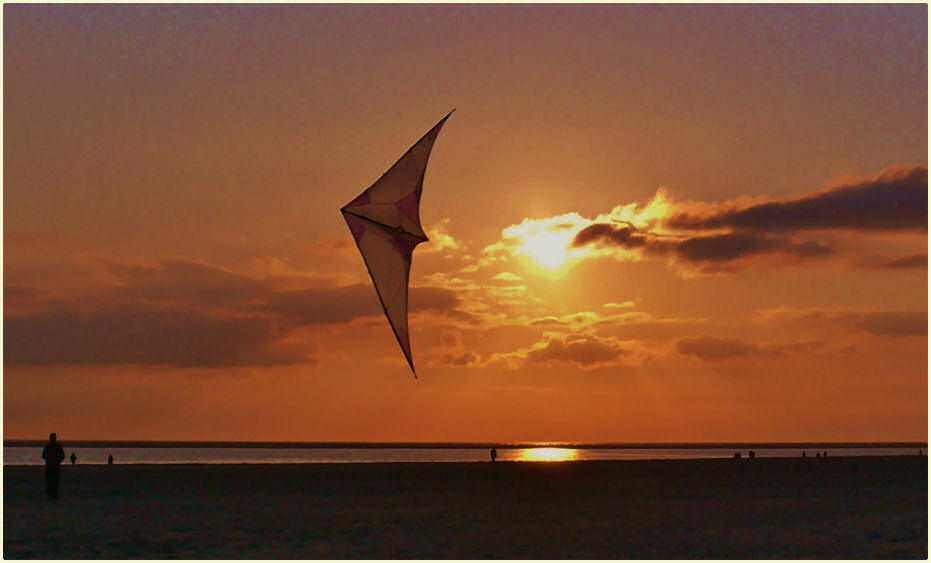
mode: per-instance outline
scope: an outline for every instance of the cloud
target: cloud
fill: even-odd
[[[928,332],[928,319],[927,312],[901,311],[894,312],[848,313],[840,316],[843,321],[858,329],[874,335],[891,336],[926,336]]]
[[[255,278],[207,264],[181,258],[164,258],[131,262],[98,255],[84,257],[100,267],[105,287],[99,288],[106,292],[110,299],[179,304],[183,303],[196,304],[202,307],[240,307],[262,297],[275,289],[276,283],[273,278]]]
[[[455,250],[461,248],[462,242],[458,241],[448,233],[447,229],[450,219],[445,218],[426,230],[429,241],[424,245],[420,251],[425,253],[434,252],[439,252],[445,250]]]
[[[373,289],[362,284],[338,288],[320,289],[304,289],[270,292],[263,296],[261,300],[250,308],[253,312],[269,314],[282,319],[287,319],[296,325],[311,325],[345,323],[360,317],[374,316],[381,313],[377,297]]]
[[[495,278],[475,279],[465,279],[448,274],[437,272],[421,278],[429,287],[447,289],[458,301],[454,309],[448,309],[441,314],[445,317],[455,321],[461,321],[472,325],[483,324],[489,327],[494,326],[513,320],[522,325],[527,315],[539,315],[553,307],[527,289],[529,286],[518,281],[514,275],[506,273]]]
[[[703,326],[708,323],[708,319],[702,318],[657,318],[643,312],[630,312],[607,317],[598,322],[596,326],[599,333],[614,336],[626,340],[635,340],[640,341],[651,340],[668,341],[687,332],[692,332],[699,326]]]
[[[455,367],[468,367],[477,365],[480,363],[480,359],[474,352],[466,352],[459,354],[448,353],[441,356],[440,361],[441,364]]]
[[[328,238],[314,242],[303,244],[302,247],[304,254],[320,259],[321,258],[331,260],[338,257],[349,257],[354,255],[356,251],[353,244],[350,239],[341,237],[342,238]],[[267,259],[270,257],[264,257],[261,259]]]
[[[757,311],[763,322],[799,327],[833,325],[838,327],[879,336],[893,336],[897,337],[916,336],[928,336],[928,311],[901,310],[897,311],[866,311],[815,309],[796,309],[783,307],[777,309]]]
[[[613,309],[623,309],[635,307],[635,303],[632,301],[626,301],[621,303],[610,302],[603,305],[604,308]]]
[[[590,219],[573,212],[548,218],[528,219],[504,229],[500,241],[485,248],[484,266],[522,255],[552,268],[607,256],[623,261],[661,259],[682,273],[732,272],[752,264],[786,265],[815,260],[825,261],[845,253],[855,254],[860,245],[843,245],[842,233],[872,234],[909,232],[918,234],[927,233],[927,167],[923,165],[896,165],[865,179],[849,180],[842,185],[789,198],[742,197],[722,202],[679,201],[674,199],[666,188],[661,188],[647,201],[617,205],[609,212]],[[874,267],[901,269],[927,267],[915,253],[901,260],[889,258],[873,260]]]
[[[507,282],[516,282],[524,280],[522,277],[506,271],[500,273],[496,275],[491,278],[493,280]]]
[[[205,292],[216,293],[225,290],[239,291],[243,288],[251,288],[261,284],[259,280],[203,263],[181,258],[165,258],[136,262],[126,262],[100,255],[87,258],[99,262],[108,273],[112,274],[115,281],[119,284],[131,285],[138,288],[152,287],[157,288],[170,287],[174,291],[201,294]]]
[[[484,267],[516,257],[522,257],[551,268],[557,268],[567,262],[572,262],[585,258],[585,249],[573,248],[570,243],[580,230],[592,222],[577,213],[568,213],[562,215],[540,219],[525,218],[521,223],[510,226],[502,230],[501,240],[483,249],[483,256],[479,261],[479,265]]]
[[[303,348],[283,344],[283,335],[273,322],[259,317],[220,318],[196,312],[172,309],[133,308],[99,310],[91,313],[79,313],[65,310],[28,317],[4,318],[4,361],[5,365],[100,364],[137,364],[180,367],[211,367],[256,365],[268,366],[313,362],[308,345]]]
[[[650,240],[658,240],[658,238],[647,233],[640,233],[633,227],[629,225],[619,225],[611,223],[594,223],[579,231],[573,239],[571,245],[576,248],[595,243],[603,243],[626,248],[641,248],[647,246]]]
[[[743,232],[690,236],[676,238],[638,231],[634,226],[603,223],[595,223],[581,230],[571,244],[575,247],[591,245],[604,245],[639,251],[649,255],[670,257],[704,271],[717,271],[720,264],[734,262],[746,258],[777,254],[796,260],[827,257],[834,253],[829,247],[815,242],[794,240],[788,237]]]
[[[645,312],[626,310],[635,305],[631,301],[610,307],[603,313],[588,311],[580,311],[559,316],[553,315],[538,317],[512,317],[498,325],[509,324],[516,327],[539,328],[548,331],[550,335],[574,333],[596,333],[600,335],[614,337],[626,341],[639,341],[653,339],[667,340],[684,332],[694,330],[694,326],[707,324],[707,318],[657,318]]]
[[[577,330],[583,327],[592,325],[611,317],[604,317],[595,312],[587,311],[581,311],[569,314],[558,317],[553,316],[549,316],[534,320],[529,323],[532,326],[538,325],[565,326],[573,326]]]
[[[356,284],[333,287],[300,287],[315,283],[313,279],[298,276],[257,278],[226,270],[210,265],[179,258],[166,258],[138,263],[127,263],[107,258],[100,260],[111,277],[112,287],[104,289],[108,294],[130,299],[130,302],[144,301],[163,305],[183,303],[198,309],[218,308],[223,311],[252,315],[259,313],[307,325],[344,323],[360,317],[382,315],[376,293],[370,284]],[[410,287],[409,292],[409,311],[449,310],[459,304],[454,292],[448,289],[432,287]]]
[[[926,253],[922,254],[918,254],[896,259],[890,260],[885,263],[884,267],[892,269],[921,268],[927,268],[928,262],[928,257]]]
[[[5,284],[3,288],[3,306],[6,314],[27,314],[34,313],[42,310],[42,302],[46,297],[41,289],[32,286],[13,284]]]
[[[10,364],[139,364],[182,367],[213,366],[277,365],[312,362],[307,342],[299,342],[302,327],[344,323],[363,317],[382,317],[375,290],[367,283],[338,287],[300,287],[314,281],[300,276],[256,278],[201,263],[175,258],[129,262],[106,257],[92,257],[90,261],[100,269],[101,279],[88,293],[53,299],[38,289],[14,284],[5,286],[5,301],[16,306],[5,309],[4,326],[5,361]],[[409,311],[454,315],[460,301],[453,290],[433,287],[410,287]]]
[[[462,347],[462,334],[458,331],[443,331],[441,335],[441,345],[447,349],[457,349]]]
[[[747,343],[739,339],[723,338],[707,335],[693,338],[683,338],[676,341],[676,348],[679,353],[685,355],[693,355],[705,361],[712,362],[753,357],[771,357],[782,356],[787,352],[797,352],[824,347],[824,343],[818,341],[781,344],[760,345],[752,343]]]
[[[344,323],[360,317],[380,316],[382,312],[376,292],[370,285],[359,284],[355,285],[323,289],[305,289],[269,292],[260,303],[249,309],[255,312],[269,313],[284,319],[291,319],[300,325],[311,325]],[[460,302],[453,291],[447,289],[434,287],[411,287],[409,290],[408,311],[431,311],[452,312]]]
[[[430,364],[453,367],[468,367],[480,365],[481,363],[480,357],[475,353],[464,349],[464,345],[462,332],[455,330],[445,330],[441,332],[440,341],[441,354],[430,363]]]
[[[696,356],[704,360],[712,361],[751,356],[759,352],[759,348],[755,345],[745,343],[736,339],[728,339],[709,336],[703,336],[695,338],[684,338],[676,341],[676,347],[680,354]]]
[[[567,321],[561,320],[557,317],[553,316],[549,316],[538,319],[536,319],[530,322],[530,326],[558,327],[559,326],[568,326],[569,324]]]
[[[3,297],[5,302],[12,300],[24,300],[33,299],[39,296],[42,292],[37,288],[23,285],[11,284],[5,284],[3,288]]]
[[[860,266],[873,269],[887,269],[898,270],[921,269],[927,269],[928,263],[928,258],[927,253],[920,253],[893,259],[887,259],[879,257],[872,257],[861,260],[856,264]]]
[[[602,338],[587,334],[571,334],[562,339],[554,337],[527,352],[526,357],[527,363],[531,365],[548,365],[554,363],[572,363],[584,368],[589,368],[601,364],[611,363],[624,353],[618,342],[612,339]]]
[[[541,341],[528,348],[518,350],[514,352],[493,354],[486,363],[502,363],[511,369],[517,369],[528,366],[547,367],[562,365],[573,365],[583,370],[596,369],[619,364],[630,352],[622,347],[620,341],[611,337],[602,337],[585,333],[557,334],[547,333]]]
[[[911,167],[899,166],[884,170],[873,178],[792,199],[776,200],[740,208],[734,207],[706,215],[697,215],[684,210],[665,220],[665,226],[679,230],[715,230],[723,228],[757,232],[780,232],[810,230],[831,230],[838,229],[873,232],[884,231],[927,231],[928,188],[927,167],[923,165]]]
[[[832,254],[831,248],[812,242],[799,242],[783,237],[763,236],[739,232],[716,235],[702,236],[687,238],[677,242],[673,247],[678,257],[694,263],[707,262],[726,262],[754,255],[782,253],[801,259],[823,257]]]
[[[483,315],[457,309],[445,311],[445,318],[468,325],[475,326],[481,325],[485,320],[485,315]]]

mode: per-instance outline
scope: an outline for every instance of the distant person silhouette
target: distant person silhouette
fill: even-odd
[[[70,461],[72,466],[75,465],[76,460],[77,458],[75,453],[73,451],[70,457]]]
[[[108,457],[108,465],[112,465],[113,463],[113,457],[111,453]]]
[[[821,457],[821,453],[820,452],[816,452],[816,457],[819,458]]]
[[[806,451],[803,450],[802,455],[803,458],[807,456]]]
[[[64,451],[62,447],[57,441],[57,437],[55,433],[49,434],[49,441],[44,447],[42,451],[42,457],[45,461],[45,471],[47,499],[52,500],[57,499],[58,495],[58,488],[60,476],[60,464],[64,461],[65,457]]]
[[[828,455],[827,451],[824,451],[823,453],[823,457],[827,457]]]
[[[495,447],[491,448],[490,453],[491,461],[494,463],[497,457],[497,451]]]

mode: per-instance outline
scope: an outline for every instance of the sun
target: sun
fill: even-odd
[[[518,252],[529,256],[541,265],[552,270],[556,270],[565,264],[569,257],[568,247],[572,238],[572,233],[545,231],[540,231],[524,241]]]
[[[556,278],[566,273],[571,265],[583,259],[591,257],[596,253],[589,247],[574,247],[573,242],[579,231],[592,222],[574,212],[543,219],[534,219],[526,218],[520,223],[509,226],[502,231],[502,241],[486,248],[486,252],[504,251],[512,256],[522,258],[530,269],[548,277]]]

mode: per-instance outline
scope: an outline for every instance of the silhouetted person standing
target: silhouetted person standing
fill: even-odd
[[[491,461],[494,463],[497,457],[497,452],[496,448],[493,447],[490,451],[490,453]]]
[[[70,460],[72,467],[75,463],[77,458],[75,453],[73,451],[70,457]]]
[[[57,441],[57,437],[55,433],[49,434],[49,441],[43,449],[42,456],[45,461],[45,471],[47,498],[50,500],[57,499],[60,474],[60,464],[64,461],[65,457],[64,451],[62,447]]]
[[[111,453],[108,457],[108,465],[112,465],[113,463],[113,457]]]

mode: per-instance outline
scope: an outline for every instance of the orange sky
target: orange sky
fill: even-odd
[[[4,336],[3,437],[40,439],[53,430],[63,439],[426,441],[846,441],[927,440],[927,6],[369,5],[6,5],[4,9]],[[378,178],[406,149],[453,107],[427,168],[420,216],[431,241],[414,251],[410,296],[411,341],[420,380],[413,380],[338,209]]]

